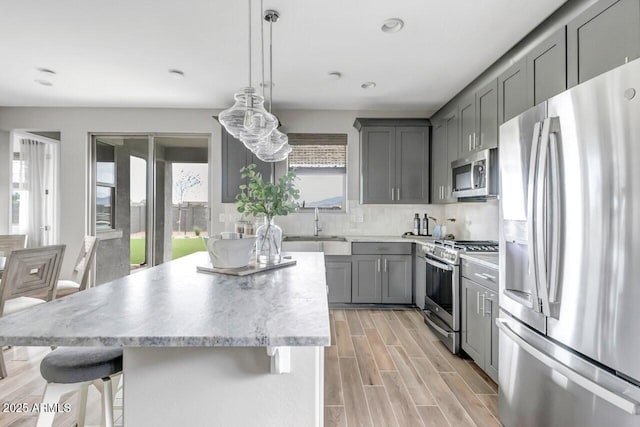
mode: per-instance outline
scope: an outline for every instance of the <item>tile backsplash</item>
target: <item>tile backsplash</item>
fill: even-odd
[[[440,221],[446,218],[456,218],[456,223],[447,223],[447,232],[455,235],[457,239],[498,240],[498,202],[494,200],[483,203],[462,203],[447,205],[362,205],[356,200],[350,200],[347,212],[336,213],[320,212],[321,234],[338,235],[365,235],[398,236],[413,229],[413,219],[416,212],[422,218],[426,212]],[[313,235],[313,212],[305,212],[277,218],[276,223],[284,229],[285,234],[296,235]],[[224,212],[219,215],[217,232],[233,230],[234,224],[240,217],[233,204],[223,204]],[[430,233],[433,229],[433,222],[430,222]]]

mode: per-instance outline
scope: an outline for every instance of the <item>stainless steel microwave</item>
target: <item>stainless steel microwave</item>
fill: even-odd
[[[473,153],[466,157],[455,161],[451,163],[452,170],[453,196],[459,198],[473,198],[498,196],[498,157],[497,148],[492,149],[487,149]]]

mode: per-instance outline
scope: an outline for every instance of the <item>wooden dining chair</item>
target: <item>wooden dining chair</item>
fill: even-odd
[[[87,289],[90,274],[94,261],[97,248],[97,238],[94,236],[85,236],[83,240],[83,244],[75,264],[71,280],[59,280],[57,285],[56,298],[61,297]]]
[[[2,281],[0,281],[0,317],[20,311],[51,300],[55,297],[56,287],[65,250],[65,245],[55,245],[36,248],[14,250],[8,258]],[[7,373],[2,352],[0,352],[0,378],[5,378]],[[44,299],[35,297],[42,294],[46,294]]]
[[[8,257],[13,250],[26,248],[27,242],[27,235],[0,235],[0,257]]]

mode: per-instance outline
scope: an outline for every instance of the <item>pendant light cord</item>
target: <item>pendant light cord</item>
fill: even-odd
[[[248,68],[249,72],[249,76],[248,83],[249,87],[252,87],[252,67],[251,69],[252,63],[252,45],[251,41],[252,37],[251,26],[251,1],[253,0],[248,0],[248,35],[249,35],[248,39],[249,43],[248,47],[249,55],[249,66]]]
[[[261,32],[261,66],[262,76],[261,74],[262,82],[262,95],[264,98],[265,92],[265,66],[264,43],[264,13],[263,0],[260,1],[261,17],[261,28],[260,26]]]
[[[272,19],[269,24],[269,69],[270,67],[269,74],[269,110],[270,114],[272,111],[273,85],[274,87],[273,80],[273,51],[272,47],[273,43],[273,37],[272,33],[273,23]]]

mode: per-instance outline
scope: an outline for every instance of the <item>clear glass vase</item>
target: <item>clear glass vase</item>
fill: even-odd
[[[276,225],[273,218],[265,218],[264,223],[257,228],[256,233],[256,259],[259,264],[268,264],[280,262],[281,258],[282,236],[282,229]]]

